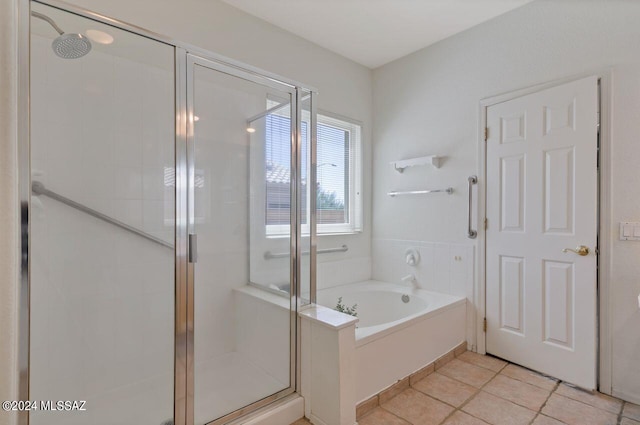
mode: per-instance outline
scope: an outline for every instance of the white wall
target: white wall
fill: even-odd
[[[0,79],[3,83],[0,90],[0,200],[0,260],[0,342],[0,400],[17,399],[17,344],[18,262],[19,258],[17,246],[18,242],[19,211],[17,187],[17,84],[18,80],[17,63],[17,24],[15,20],[18,1],[2,1],[0,5]],[[10,425],[16,423],[17,414],[1,411],[0,416],[0,425]]]
[[[318,108],[362,122],[363,126],[364,164],[371,163],[372,97],[371,88],[372,72],[367,68],[243,12],[219,0],[156,1],[102,0],[72,0],[73,4],[116,18],[176,39],[309,85],[319,90]],[[371,202],[370,169],[365,165],[364,176],[364,231],[360,234],[344,236],[323,236],[319,238],[319,248],[329,248],[346,244],[350,247],[347,253],[318,256],[318,261],[322,262],[349,259],[350,263],[364,269],[366,277],[370,275]],[[341,275],[329,272],[319,274],[323,278],[344,281],[357,279],[361,276]],[[333,270],[348,270],[347,267],[329,266]]]
[[[636,171],[640,147],[635,139],[640,132],[637,114],[640,103],[640,71],[636,64],[640,59],[637,47],[640,42],[640,3],[632,1],[603,1],[539,0],[382,67],[374,70],[374,143],[373,184],[374,238],[392,238],[439,242],[470,243],[466,238],[466,177],[477,172],[478,112],[480,99],[564,77],[614,65],[613,180],[613,206],[611,227],[615,234],[618,220],[640,220],[640,205],[633,195],[640,197],[640,174]],[[640,402],[640,311],[637,306],[637,296],[640,291],[640,244],[614,241],[612,256],[613,368],[613,394]],[[447,159],[440,170],[423,167],[408,170],[398,175],[388,161],[427,154],[446,155]],[[391,189],[438,188],[453,186],[457,193],[452,196],[433,196],[426,198],[390,198],[384,193]]]

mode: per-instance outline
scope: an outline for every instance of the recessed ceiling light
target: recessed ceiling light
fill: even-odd
[[[256,129],[251,127],[249,127],[245,130],[250,133],[255,133],[256,131]]]
[[[114,37],[107,33],[99,30],[90,29],[86,31],[87,37],[93,41],[100,44],[106,44],[104,45],[112,44],[114,40]]]

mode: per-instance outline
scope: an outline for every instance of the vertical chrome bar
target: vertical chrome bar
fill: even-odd
[[[186,425],[187,369],[187,288],[188,247],[187,242],[188,235],[187,182],[187,140],[186,81],[186,51],[181,48],[175,48],[175,112],[176,116],[175,157],[175,172],[176,178],[175,199],[175,331],[174,390],[174,425]]]
[[[477,238],[477,231],[472,230],[472,201],[473,197],[472,192],[472,186],[477,183],[477,176],[469,176],[468,179],[468,230],[467,234],[468,238],[473,239]]]
[[[30,20],[31,4],[29,0],[21,0],[17,3],[18,20],[16,29],[18,38],[17,43],[18,57],[17,72],[18,78],[17,97],[18,109],[17,113],[18,161],[18,191],[20,226],[19,243],[20,269],[19,268],[18,321],[19,332],[18,339],[18,396],[20,400],[29,400],[30,368],[30,248],[30,203],[31,181],[30,156]],[[29,425],[29,411],[18,412],[18,425]]]
[[[195,64],[191,56],[187,54],[186,65],[186,151],[187,161],[186,172],[187,176],[185,188],[187,199],[187,234],[195,232],[195,217],[194,213],[195,197],[195,166],[194,113],[195,77]],[[195,369],[194,364],[195,360],[194,345],[194,323],[195,311],[194,297],[195,263],[187,262],[187,341],[186,348],[187,352],[186,363],[186,425],[194,425],[194,399],[195,395],[194,376]],[[187,260],[189,255],[187,251]]]
[[[301,92],[298,86],[291,98],[291,170],[290,174],[291,178],[290,225],[290,236],[291,252],[290,256],[291,278],[291,301],[290,308],[291,312],[290,331],[290,385],[295,388],[297,384],[296,365],[300,356],[300,351],[297,343],[298,339],[297,314],[300,303],[301,288],[300,279],[301,244],[300,240],[301,226],[300,213],[301,215],[300,201],[301,185],[300,181],[301,157]]]
[[[316,303],[316,294],[317,290],[316,285],[317,249],[317,163],[317,144],[316,101],[314,92],[310,92],[309,100],[310,104],[309,110],[310,112],[310,164],[310,175],[308,179],[309,183],[310,209],[310,301],[312,304]]]

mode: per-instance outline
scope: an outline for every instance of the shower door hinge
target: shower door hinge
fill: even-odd
[[[489,132],[489,128],[487,127],[485,127],[484,132],[484,141],[486,142],[488,140]]]
[[[487,230],[488,228],[488,218],[484,218],[484,229]]]
[[[483,332],[487,333],[487,320],[488,319],[484,318],[483,323]]]
[[[195,234],[189,234],[188,237],[188,259],[189,263],[196,263],[197,261],[197,235]]]

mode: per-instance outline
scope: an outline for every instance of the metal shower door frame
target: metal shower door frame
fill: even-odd
[[[291,249],[290,269],[291,277],[291,353],[290,386],[286,389],[210,423],[215,425],[232,420],[300,390],[300,371],[299,367],[300,343],[297,311],[307,302],[300,297],[301,209],[298,201],[302,188],[298,172],[301,166],[301,107],[303,92],[311,94],[310,181],[314,183],[316,166],[315,96],[318,92],[314,88],[180,41],[58,0],[17,0],[19,4],[18,12],[19,40],[18,66],[20,78],[18,85],[19,113],[18,134],[20,142],[18,148],[18,167],[20,214],[20,246],[21,258],[19,282],[19,348],[18,353],[19,399],[29,401],[30,299],[30,225],[31,203],[30,134],[30,14],[32,1],[123,30],[173,47],[175,54],[175,162],[176,169],[175,220],[175,298],[174,373],[174,425],[193,425],[194,390],[193,385],[193,282],[193,263],[189,263],[189,230],[193,228],[193,182],[194,173],[192,149],[193,145],[193,120],[189,115],[188,96],[189,74],[189,57],[194,58],[191,66],[196,63],[241,78],[292,93],[292,164],[291,179],[297,183],[291,185],[292,206]],[[311,302],[315,302],[316,282],[316,260],[315,255],[317,243],[314,186],[311,193],[310,278]],[[28,411],[22,411],[18,417],[19,425],[29,425]]]
[[[207,423],[207,425],[220,425],[234,420],[295,392],[297,387],[297,350],[298,342],[297,311],[300,304],[300,274],[299,259],[301,259],[301,232],[300,207],[298,202],[301,184],[298,177],[301,165],[301,136],[300,101],[303,89],[280,81],[233,66],[184,50],[185,55],[181,67],[185,70],[182,81],[177,84],[186,88],[186,109],[179,115],[184,116],[186,149],[187,191],[187,236],[196,234],[195,223],[195,167],[194,98],[196,93],[194,71],[197,66],[233,77],[288,93],[291,101],[291,202],[290,265],[290,383],[288,387],[276,393],[252,403],[240,409]],[[195,389],[195,352],[194,348],[195,314],[194,290],[195,278],[194,262],[188,262],[187,269],[186,371],[186,425],[194,425]],[[191,256],[188,252],[187,259]]]

